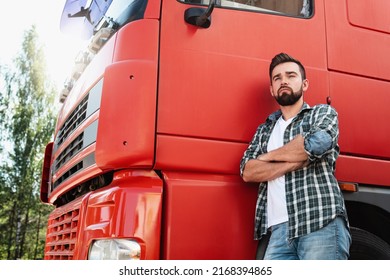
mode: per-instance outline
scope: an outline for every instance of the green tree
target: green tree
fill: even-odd
[[[43,49],[38,44],[38,36],[35,25],[25,32],[20,54],[16,57],[13,68],[1,68],[3,82],[0,105],[0,122],[2,155],[0,169],[0,202],[2,206],[0,213],[0,259],[36,259],[43,258],[47,216],[51,208],[41,203],[39,198],[40,178],[44,149],[45,145],[51,140],[55,122],[54,113],[55,108],[54,103],[55,90],[46,74]]]

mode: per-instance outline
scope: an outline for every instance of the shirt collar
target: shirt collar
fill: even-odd
[[[277,110],[279,111],[276,111],[270,115],[268,115],[270,116],[266,119],[272,122],[276,122],[282,114],[281,110]],[[297,115],[297,116],[299,115],[304,111],[308,110],[312,110],[312,107],[305,102],[304,102],[301,108],[301,109]]]

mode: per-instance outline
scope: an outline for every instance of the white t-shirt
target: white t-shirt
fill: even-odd
[[[288,217],[286,201],[285,184],[285,175],[282,176],[268,182],[267,193],[267,205],[268,227],[282,223],[288,221]],[[283,146],[283,142],[284,134],[286,128],[291,122],[293,118],[285,121],[281,115],[274,127],[269,140],[267,147],[267,151],[269,152]]]

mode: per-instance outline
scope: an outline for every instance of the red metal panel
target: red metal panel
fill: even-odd
[[[370,77],[378,79],[390,80],[390,61],[389,57],[390,41],[388,34],[354,26],[351,25],[348,20],[347,0],[330,0],[325,1],[326,7],[326,14],[328,57],[329,68],[333,70]],[[355,13],[363,14],[368,18],[375,17],[375,14],[367,14],[367,10],[358,10],[365,9],[364,5],[355,5],[350,9]],[[371,4],[376,6],[375,10],[383,9],[384,11],[386,6],[381,6],[384,1],[370,1]],[[356,1],[351,1],[354,5]]]
[[[389,15],[390,9],[390,1],[386,0],[347,0],[348,18],[351,24],[357,26],[365,28],[382,32],[390,33],[390,19]]]
[[[159,24],[159,20],[149,19],[142,19],[144,20],[134,21],[125,26],[117,33],[117,37],[115,41],[115,48],[113,62],[121,61],[136,60],[152,62],[157,64],[158,54]]]
[[[390,86],[388,82],[338,73],[332,73],[330,76],[330,82],[333,104],[339,113],[340,131],[340,146],[342,153],[352,154],[359,156],[379,158],[386,159],[390,159],[390,145],[389,147],[390,133],[389,124],[390,112],[388,109],[390,102]]]
[[[247,146],[247,144],[213,140],[181,137],[166,135],[158,135],[157,139],[156,158],[156,163],[155,168],[161,170],[172,170],[191,171],[211,173],[218,173],[239,174],[239,162]]]
[[[341,155],[337,161],[336,172],[336,176],[339,181],[350,182],[358,182],[361,184],[365,184],[383,186],[390,186],[390,162],[383,160],[373,159],[357,157]]]
[[[209,174],[181,173],[165,172],[164,177],[164,214],[163,259],[254,259],[256,255],[257,242],[253,241],[254,215],[257,194],[257,185],[244,184],[239,176],[225,176]]]
[[[86,259],[89,246],[94,239],[109,238],[129,238],[137,240],[140,243],[142,252],[141,259],[159,259],[160,255],[161,213],[162,201],[162,180],[152,171],[134,170],[136,171],[125,171],[117,172],[114,176],[113,182],[108,186],[91,194],[88,199],[88,203],[86,207],[83,211],[85,214],[84,223],[79,229],[80,238],[78,242],[78,250],[75,254],[75,258],[80,259]]]
[[[127,61],[113,64],[106,69],[102,95],[98,132],[96,146],[96,163],[102,169],[110,169],[130,167],[151,167],[153,162],[154,152],[155,117],[156,103],[156,79],[157,75],[156,64],[142,61]]]
[[[96,150],[96,163],[102,169],[110,169],[132,167],[151,167],[154,159],[155,122],[156,114],[157,68],[158,33],[158,22],[154,20],[134,21],[120,31],[117,37],[113,64],[106,68],[104,78]]]
[[[146,9],[144,14],[144,18],[147,19],[152,19],[150,18],[156,19],[160,18],[161,4],[161,0],[148,0],[147,8]]]

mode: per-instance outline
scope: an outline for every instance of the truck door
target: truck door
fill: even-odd
[[[328,85],[325,32],[323,3],[303,0],[233,1],[221,0],[212,11],[209,28],[197,27],[185,21],[185,14],[192,9],[208,9],[209,1],[182,0],[162,2],[159,80],[156,159],[155,169],[163,170],[165,181],[164,217],[165,221],[163,258],[249,259],[255,257],[256,250],[253,240],[253,223],[257,190],[257,186],[249,187],[239,179],[239,162],[258,125],[277,107],[269,91],[268,67],[273,56],[283,51],[300,59],[307,67],[308,76],[312,85],[305,99],[312,105],[326,102],[328,95]]]
[[[390,136],[388,121],[390,114],[388,107],[390,103],[390,61],[389,57],[390,43],[390,1],[386,0],[332,0],[325,1],[326,15],[326,23],[330,90],[332,94],[332,103],[336,108],[339,114],[340,128],[340,145],[343,156],[339,159],[339,179],[377,185],[390,185],[389,172],[390,147],[388,143]],[[354,168],[350,168],[353,164]]]

